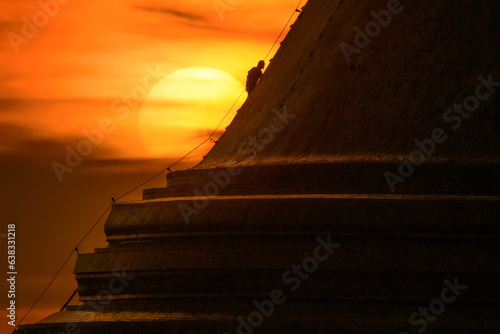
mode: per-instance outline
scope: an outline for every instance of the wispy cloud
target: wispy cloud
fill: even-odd
[[[213,130],[209,129],[202,129],[197,131],[196,132],[193,136],[192,136],[187,139],[191,140],[202,140],[208,138],[213,132]],[[218,129],[213,135],[212,138],[218,138],[226,131],[224,130]]]
[[[156,158],[140,158],[118,159],[98,159],[89,161],[84,172],[90,173],[94,173],[102,175],[110,174],[143,173],[150,173],[159,172],[173,163],[179,160],[180,156],[166,156],[168,157]],[[189,168],[193,166],[201,160],[200,154],[193,154],[192,156],[188,156],[177,164],[174,170],[181,170]]]
[[[9,122],[0,122],[0,133],[2,133],[2,141],[0,144],[0,155],[13,152],[19,153],[19,149],[18,145],[22,142],[29,141],[33,139],[35,135],[33,129],[22,125]],[[27,151],[22,153],[28,153]]]
[[[208,20],[204,16],[190,12],[164,7],[152,6],[147,6],[135,5],[134,8],[145,11],[168,15],[192,21],[204,21]]]

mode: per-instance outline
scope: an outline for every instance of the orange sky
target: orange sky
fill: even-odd
[[[184,148],[194,146],[208,135],[236,98],[245,81],[246,72],[265,56],[297,4],[298,0],[244,1],[220,15],[213,5],[233,3],[223,0],[189,0],[177,1],[141,0],[118,0],[96,1],[59,0],[58,8],[54,7],[55,0],[0,0],[0,143],[2,235],[8,223],[15,222],[17,226],[18,286],[17,303],[19,320],[57,270],[71,250],[108,205],[111,197],[116,197],[153,175],[177,159]],[[165,94],[164,125],[169,130],[155,135],[164,144],[158,148],[149,147],[156,137],[145,138],[145,115],[158,115],[144,111],[151,106],[150,99],[145,99],[144,105],[127,105],[126,116],[122,112],[126,96],[139,93],[151,68],[157,73],[159,85],[154,88],[151,84],[146,93]],[[54,172],[53,161],[64,163],[68,145],[74,149],[85,137],[83,131],[98,130],[104,120],[112,121],[113,130],[106,133],[77,167],[62,175],[62,183]],[[62,306],[76,285],[72,272],[74,257],[68,268],[26,322],[33,322]],[[180,110],[172,87],[196,87],[201,90],[225,95],[203,113],[207,118],[201,124],[191,121],[199,118],[200,109],[190,112],[184,103]],[[216,73],[206,80],[213,87],[209,88],[189,84],[192,77],[177,78],[173,73],[191,67],[208,67],[222,72],[220,82]],[[94,247],[105,245],[102,222],[80,250],[89,253]],[[174,169],[191,168],[212,145],[208,143],[198,152]],[[25,28],[24,18],[37,20],[39,26],[35,32]],[[144,188],[165,186],[164,174]],[[48,4],[52,15],[43,15],[40,3]],[[139,199],[141,195],[141,188],[127,198]],[[0,327],[2,333],[11,331],[3,320]],[[3,310],[8,300],[3,296],[0,301]],[[223,123],[222,131],[234,115],[234,109],[228,121]],[[5,240],[0,238],[0,248],[5,249]],[[0,259],[4,262],[6,252],[2,250]],[[192,105],[203,104],[201,99]]]

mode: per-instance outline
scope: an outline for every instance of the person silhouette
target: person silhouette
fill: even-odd
[[[249,95],[254,89],[262,75],[262,70],[265,66],[265,62],[263,60],[259,61],[257,66],[248,71],[247,79],[246,84],[246,91],[247,91]]]

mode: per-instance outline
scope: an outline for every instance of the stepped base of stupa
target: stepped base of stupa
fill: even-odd
[[[109,246],[79,256],[75,270],[82,306],[72,306],[33,325],[22,325],[18,333],[55,333],[69,326],[79,333],[381,333],[407,331],[411,333],[426,326],[429,333],[497,333],[500,329],[499,315],[500,291],[497,287],[500,265],[494,254],[500,254],[498,215],[500,204],[498,187],[500,164],[424,164],[393,194],[382,174],[399,166],[391,163],[340,163],[312,165],[244,167],[229,174],[227,169],[191,170],[169,174],[167,188],[145,190],[146,200],[114,204],[105,226]],[[218,196],[193,196],[197,189],[203,192],[207,184],[219,184]],[[422,308],[429,309],[428,318],[419,313]]]
[[[115,204],[104,226],[109,246],[79,256],[75,270],[81,304],[50,316],[36,324],[20,326],[18,333],[54,333],[68,325],[76,333],[355,333],[500,334],[500,225],[498,221],[500,210],[500,43],[500,6],[496,0],[413,1],[357,0],[308,0],[255,89],[210,151],[194,169],[169,173],[166,188],[144,190],[143,200]]]

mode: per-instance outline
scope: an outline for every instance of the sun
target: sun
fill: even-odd
[[[225,72],[216,69],[205,67],[191,67],[178,70],[164,77],[156,86],[151,89],[142,106],[139,118],[139,130],[145,148],[149,156],[177,156],[185,154],[207,137],[219,123],[245,87],[232,76]],[[233,109],[233,113],[240,107],[243,101],[239,100]]]

